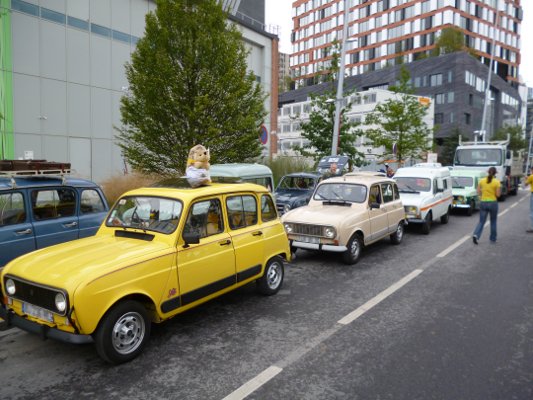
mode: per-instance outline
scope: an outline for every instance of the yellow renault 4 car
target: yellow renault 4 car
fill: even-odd
[[[149,337],[152,322],[159,323],[202,303],[255,280],[258,290],[267,296],[279,292],[284,276],[284,261],[290,258],[288,239],[276,211],[275,202],[266,188],[248,183],[215,183],[209,186],[191,189],[182,178],[160,183],[157,187],[143,188],[125,193],[115,204],[95,236],[57,245],[27,254],[12,261],[1,272],[3,299],[0,314],[10,325],[51,338],[73,343],[95,342],[99,355],[108,362],[117,364],[133,359],[142,351]]]

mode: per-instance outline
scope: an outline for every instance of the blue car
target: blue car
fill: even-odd
[[[27,176],[22,176],[2,174],[0,178],[0,268],[16,257],[37,249],[76,239],[94,235],[107,214],[109,207],[101,188],[93,182],[87,180],[62,176],[43,175]]]

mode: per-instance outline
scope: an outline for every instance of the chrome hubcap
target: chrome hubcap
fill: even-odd
[[[403,225],[401,224],[399,224],[397,228],[396,235],[398,240],[401,240],[403,235]]]
[[[267,282],[268,286],[272,289],[276,289],[279,285],[281,281],[282,277],[281,267],[277,262],[273,262],[270,266],[267,272]]]
[[[116,351],[121,354],[128,354],[136,350],[142,342],[145,335],[145,324],[144,320],[140,314],[135,312],[131,312],[124,315],[118,319],[113,328],[112,335],[112,344]]]
[[[357,240],[354,240],[351,245],[351,253],[355,259],[359,254],[360,249],[359,244]]]

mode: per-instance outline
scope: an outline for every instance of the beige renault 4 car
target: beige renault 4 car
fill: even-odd
[[[282,220],[293,251],[300,248],[343,253],[343,259],[346,264],[354,264],[359,260],[363,247],[389,236],[393,244],[401,243],[406,222],[404,210],[395,181],[381,173],[367,172],[356,172],[324,180],[317,186],[308,205],[290,211],[282,216]]]

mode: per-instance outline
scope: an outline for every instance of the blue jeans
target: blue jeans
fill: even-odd
[[[479,222],[474,231],[473,235],[480,239],[486,219],[488,214],[490,214],[490,240],[495,242],[497,238],[497,225],[498,205],[498,201],[488,202],[483,202],[483,200],[480,204],[480,218]],[[532,201],[533,203],[533,196]]]

